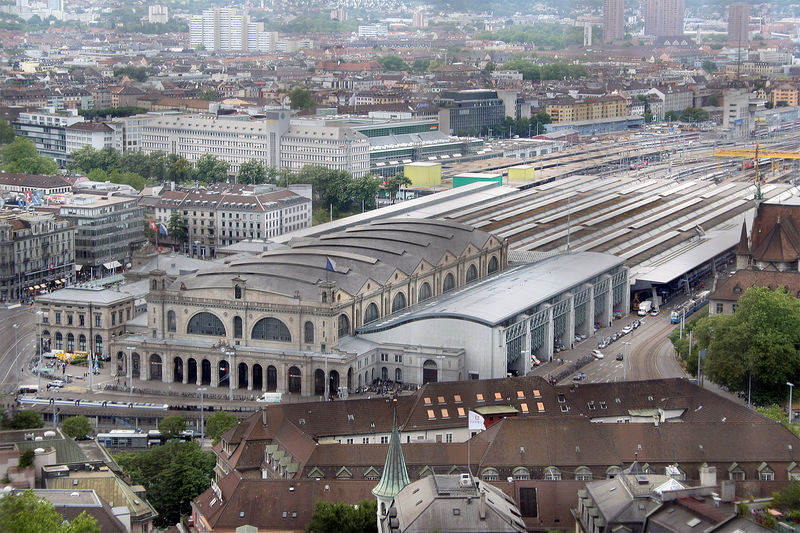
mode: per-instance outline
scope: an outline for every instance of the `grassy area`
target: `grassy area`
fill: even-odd
[[[312,225],[316,226],[317,225],[331,221],[329,208],[317,208],[313,210],[312,219]],[[360,208],[356,210],[342,211],[341,212],[336,209],[333,210],[333,220],[337,220],[342,218],[361,213]]]

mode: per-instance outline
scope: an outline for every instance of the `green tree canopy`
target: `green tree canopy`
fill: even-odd
[[[24,137],[16,137],[13,141],[0,147],[0,159],[2,159],[3,168],[6,172],[15,173],[38,174],[55,174],[59,169],[58,164],[51,158],[39,155],[34,144],[31,140]]]
[[[409,67],[402,58],[394,54],[391,54],[383,56],[377,58],[376,61],[380,64],[384,71],[408,71]]]
[[[142,82],[146,81],[148,76],[148,69],[144,67],[139,67],[128,66],[117,69],[115,69],[113,73],[115,77],[121,77],[126,76],[132,79],[137,81]]]
[[[222,182],[227,181],[229,164],[225,161],[220,159],[213,155],[207,153],[198,158],[196,163],[195,178],[199,181],[207,183]]]
[[[782,288],[773,290],[763,287],[751,287],[741,295],[736,313],[732,315],[712,315],[699,321],[696,328],[696,334],[699,346],[707,350],[703,365],[704,372],[716,383],[728,386],[731,390],[747,391],[748,381],[752,379],[752,391],[757,403],[783,402],[786,397],[786,381],[795,382],[800,373],[800,301]]]
[[[571,45],[583,45],[583,27],[549,23],[538,23],[534,25],[515,25],[509,28],[499,30],[495,32],[483,31],[477,33],[474,39],[483,40],[495,40],[510,43],[533,43],[540,47],[552,49],[561,49]]]
[[[177,242],[182,242],[186,240],[187,235],[183,219],[179,211],[173,210],[167,225],[167,229],[170,236]]]
[[[0,119],[0,145],[10,144],[14,141],[15,135],[13,128],[7,121]]]
[[[116,461],[130,477],[132,484],[142,484],[146,489],[149,501],[160,514],[154,521],[155,526],[167,528],[177,523],[182,515],[187,515],[190,511],[190,502],[201,493],[210,487],[215,461],[214,453],[201,451],[198,442],[184,442],[174,439],[143,452],[122,452],[115,456]]]
[[[237,176],[237,182],[241,184],[261,184],[266,182],[267,178],[267,172],[264,164],[260,161],[252,159],[241,164],[239,172]]]
[[[500,66],[498,70],[512,70],[521,72],[524,79],[536,81],[543,80],[562,80],[568,78],[579,78],[588,76],[588,70],[582,65],[559,63],[536,64],[529,60],[516,59],[507,62]]]
[[[411,181],[410,178],[406,177],[403,172],[399,172],[394,176],[386,180],[385,186],[386,194],[393,204],[401,187],[411,185]]]
[[[218,444],[222,434],[237,424],[237,420],[236,416],[229,412],[225,411],[217,411],[207,419],[205,425],[205,431],[208,436],[212,438],[213,444]]]
[[[75,439],[82,438],[88,435],[92,432],[92,426],[87,417],[80,415],[81,416],[76,416],[65,419],[62,424],[62,431],[67,435]]]
[[[27,429],[40,428],[44,425],[40,414],[34,411],[26,410],[22,410],[15,413],[10,423],[10,429]]]
[[[342,503],[333,503],[320,500],[316,505],[310,521],[306,527],[306,532],[321,533],[370,533],[377,532],[376,516],[377,512],[377,502],[373,500],[363,500],[355,506]]]
[[[0,531],[7,533],[101,533],[95,518],[83,512],[70,522],[61,515],[49,501],[37,497],[31,489],[17,493],[9,493],[0,498]]]
[[[296,88],[290,92],[290,105],[291,109],[307,109],[315,107],[317,104],[310,91],[300,88]]]
[[[375,207],[377,195],[382,181],[381,178],[367,174],[359,178],[355,178],[351,179],[348,185],[349,190],[348,195],[355,204],[358,209],[363,205],[364,210],[369,210]]]
[[[694,123],[695,122],[702,122],[708,120],[710,114],[705,110],[701,108],[687,107],[681,113],[679,117],[681,121]]]
[[[178,415],[174,415],[172,416],[168,416],[164,418],[159,422],[158,427],[159,430],[162,435],[168,438],[173,438],[179,436],[182,432],[186,430],[186,423],[183,417]]]

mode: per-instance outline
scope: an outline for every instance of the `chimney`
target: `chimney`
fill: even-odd
[[[485,520],[486,518],[486,504],[485,500],[486,498],[486,494],[482,489],[480,493],[479,516],[480,520]]]
[[[710,466],[712,467],[707,466],[700,468],[700,486],[704,487],[717,486],[716,467]]]
[[[267,425],[267,413],[266,408],[262,408],[262,425],[266,427]]]
[[[721,501],[727,503],[733,502],[735,498],[735,482],[732,480],[722,480],[720,490]]]

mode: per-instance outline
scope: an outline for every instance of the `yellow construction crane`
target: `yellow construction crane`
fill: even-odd
[[[754,181],[756,186],[755,199],[760,201],[762,198],[761,187],[762,181],[759,175],[759,158],[784,159],[800,159],[800,152],[790,151],[761,150],[757,142],[754,149],[721,149],[716,151],[714,155],[717,157],[735,157],[750,158],[754,159],[755,177]]]

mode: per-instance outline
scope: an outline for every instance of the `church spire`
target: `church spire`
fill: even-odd
[[[393,417],[393,427],[383,471],[379,483],[371,492],[380,500],[388,500],[389,503],[404,487],[410,483],[403,454],[401,447],[399,431],[397,422],[396,405],[395,402]]]

